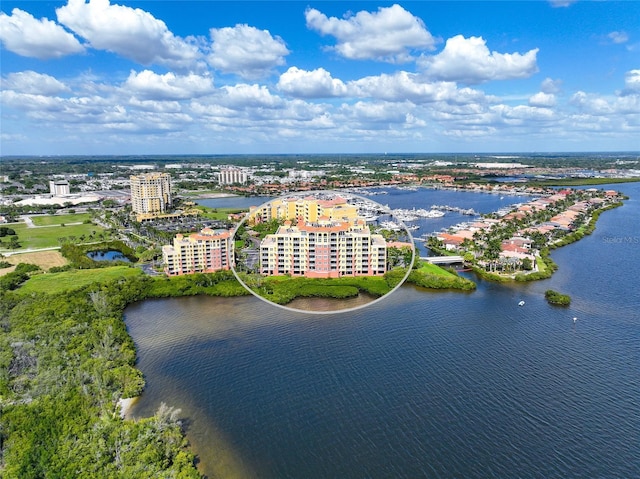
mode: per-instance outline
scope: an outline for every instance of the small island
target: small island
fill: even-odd
[[[561,306],[569,306],[571,302],[570,296],[569,296],[550,289],[545,292],[545,297],[549,304]]]

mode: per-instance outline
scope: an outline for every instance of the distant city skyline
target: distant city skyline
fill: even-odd
[[[543,1],[413,1],[397,2],[325,1],[142,1],[76,0],[47,2],[3,0],[0,14],[1,66],[1,155],[292,154],[640,151],[640,2]]]

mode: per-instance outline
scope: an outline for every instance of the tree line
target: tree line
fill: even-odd
[[[102,284],[97,284],[59,294],[42,294],[22,295],[17,291],[0,291],[0,474],[8,479],[55,477],[114,478],[155,477],[200,478],[186,443],[177,411],[163,405],[154,417],[138,420],[124,420],[119,413],[118,399],[138,396],[144,385],[142,373],[135,368],[136,351],[122,318],[123,309],[127,304],[152,295],[151,280],[144,276]]]

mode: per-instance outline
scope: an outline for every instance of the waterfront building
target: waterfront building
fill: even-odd
[[[264,275],[282,275],[301,276],[313,278],[335,278],[345,276],[374,276],[383,275],[386,270],[386,243],[382,235],[372,234],[364,220],[338,221],[324,215],[313,222],[298,220],[298,224],[294,226],[291,221],[286,221],[274,234],[265,236],[260,246],[260,272]]]
[[[241,169],[237,168],[222,168],[218,174],[218,181],[220,185],[242,184],[246,184],[248,180],[248,176],[247,172]]]
[[[131,196],[131,203],[133,212],[137,214],[138,221],[156,216],[168,212],[172,206],[171,177],[168,173],[149,173],[132,176],[130,176]]]
[[[64,180],[53,180],[49,181],[50,192],[52,196],[63,196],[70,195],[70,185],[68,181],[63,179]]]
[[[173,245],[165,245],[162,249],[164,269],[165,273],[170,276],[197,273],[208,273],[223,270],[229,270],[232,264],[233,252],[232,231],[226,230],[214,230],[206,228],[201,231],[187,236],[180,234],[176,235],[173,241]]]
[[[304,197],[277,199],[266,204],[258,208],[252,207],[249,214],[249,223],[252,224],[269,221],[273,219],[288,220],[301,220],[308,223],[316,223],[321,217],[325,217],[331,220],[353,223],[358,219],[358,208],[354,205],[348,203],[344,198],[338,197],[327,199],[320,199],[311,196]]]

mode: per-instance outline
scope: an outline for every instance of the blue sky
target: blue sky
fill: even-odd
[[[1,65],[1,155],[150,154],[465,152],[640,151],[640,1],[415,1],[401,2],[303,1],[131,1],[89,0],[3,2],[0,15]]]

